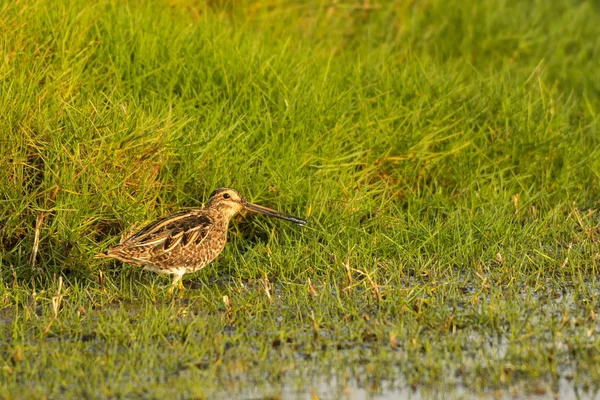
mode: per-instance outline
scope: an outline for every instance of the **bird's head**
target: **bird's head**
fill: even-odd
[[[212,192],[208,201],[207,208],[216,210],[225,215],[229,219],[238,212],[244,209],[254,212],[261,213],[270,216],[275,217],[294,222],[302,226],[307,222],[306,220],[265,207],[247,202],[238,192],[230,188],[219,188]]]
[[[231,188],[220,188],[213,191],[210,196],[208,201],[207,208],[216,210],[230,218],[245,207],[243,205],[244,200],[240,194]]]

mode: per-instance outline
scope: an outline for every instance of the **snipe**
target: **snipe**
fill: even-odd
[[[307,222],[306,220],[274,210],[247,202],[241,195],[231,188],[219,188],[212,193],[205,208],[181,211],[160,219],[146,226],[120,243],[108,249],[106,253],[98,254],[98,258],[114,258],[124,262],[136,265],[157,273],[173,275],[173,285],[170,292],[179,284],[184,274],[198,271],[215,259],[222,251],[226,243],[229,220],[237,213],[245,209],[294,222],[302,226]]]

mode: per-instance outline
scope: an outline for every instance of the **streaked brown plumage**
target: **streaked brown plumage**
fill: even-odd
[[[212,193],[205,208],[181,211],[160,219],[146,226],[120,243],[110,248],[104,253],[97,256],[103,258],[112,258],[142,267],[153,272],[173,275],[173,287],[180,282],[183,275],[197,271],[211,262],[222,252],[227,240],[227,233],[229,221],[235,214],[244,209],[291,221],[303,226],[306,220],[247,202],[235,190],[228,188],[219,188]]]

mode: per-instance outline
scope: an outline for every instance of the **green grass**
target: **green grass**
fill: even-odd
[[[360,389],[371,395],[417,390],[422,397],[451,396],[523,395],[570,391],[594,396],[600,388],[600,290],[600,154],[599,109],[600,9],[594,1],[334,1],[312,2],[247,0],[242,2],[29,0],[0,3],[0,398],[183,398],[268,396],[337,398]],[[232,186],[253,201],[310,219],[305,228],[259,216],[235,217],[223,256],[202,271],[185,278],[185,298],[172,300],[164,291],[170,280],[120,264],[92,258],[128,232],[166,213],[200,205],[219,186]]]

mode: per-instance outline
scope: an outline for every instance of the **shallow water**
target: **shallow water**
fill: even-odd
[[[225,282],[208,288],[230,294],[232,302],[247,311],[230,316],[225,305],[217,303],[212,306],[203,299],[214,298],[215,294],[206,295],[202,287],[186,291],[184,298],[173,300],[137,297],[112,302],[80,313],[77,305],[67,305],[52,326],[50,309],[41,299],[37,305],[25,305],[0,311],[4,335],[0,348],[6,359],[14,360],[16,346],[23,352],[22,358],[35,363],[41,348],[50,352],[52,358],[37,365],[44,373],[40,379],[32,367],[31,378],[23,378],[18,384],[39,379],[43,386],[53,383],[46,367],[58,369],[75,359],[87,373],[98,373],[107,383],[106,393],[126,393],[123,397],[136,397],[140,392],[119,380],[122,374],[135,376],[142,388],[145,382],[152,384],[147,393],[164,393],[166,397],[195,396],[194,383],[201,396],[220,399],[239,398],[261,399],[290,398],[350,399],[502,398],[594,398],[599,395],[598,386],[587,372],[594,364],[600,327],[579,307],[599,295],[594,284],[585,285],[576,291],[566,285],[554,286],[549,281],[541,291],[523,287],[506,308],[512,314],[499,316],[498,321],[488,324],[485,318],[491,303],[506,307],[502,299],[481,297],[480,303],[447,298],[440,309],[426,309],[435,315],[446,312],[432,326],[418,321],[415,333],[406,334],[402,319],[376,306],[361,308],[357,318],[346,320],[332,313],[332,322],[323,317],[315,328],[313,311],[295,308],[290,295],[290,288],[276,283],[271,284],[272,301],[263,305],[261,313],[245,305],[264,294],[263,285]],[[9,327],[26,315],[34,329],[27,328],[15,337]],[[444,315],[453,315],[456,326],[443,328]],[[9,364],[5,371],[19,371],[21,364]],[[77,393],[77,383],[59,389]],[[390,336],[405,335],[392,344]],[[369,296],[364,291],[356,290],[355,296]],[[553,357],[551,368],[547,367],[547,357]],[[102,365],[96,360],[110,360]]]
[[[479,399],[483,398],[506,399],[532,398],[541,400],[546,399],[578,400],[583,399],[596,399],[600,397],[600,389],[585,392],[577,389],[567,380],[561,380],[556,391],[546,385],[541,384],[528,390],[517,387],[501,391],[492,391],[474,394],[462,385],[434,387],[433,386],[412,388],[406,385],[392,385],[382,381],[378,387],[364,387],[354,382],[346,382],[341,384],[334,378],[330,381],[309,382],[303,387],[298,387],[293,384],[284,384],[275,386],[267,384],[257,387],[248,387],[237,391],[212,393],[211,397],[217,399],[243,398],[248,399],[315,399],[380,400],[405,399],[410,400],[433,399]]]

